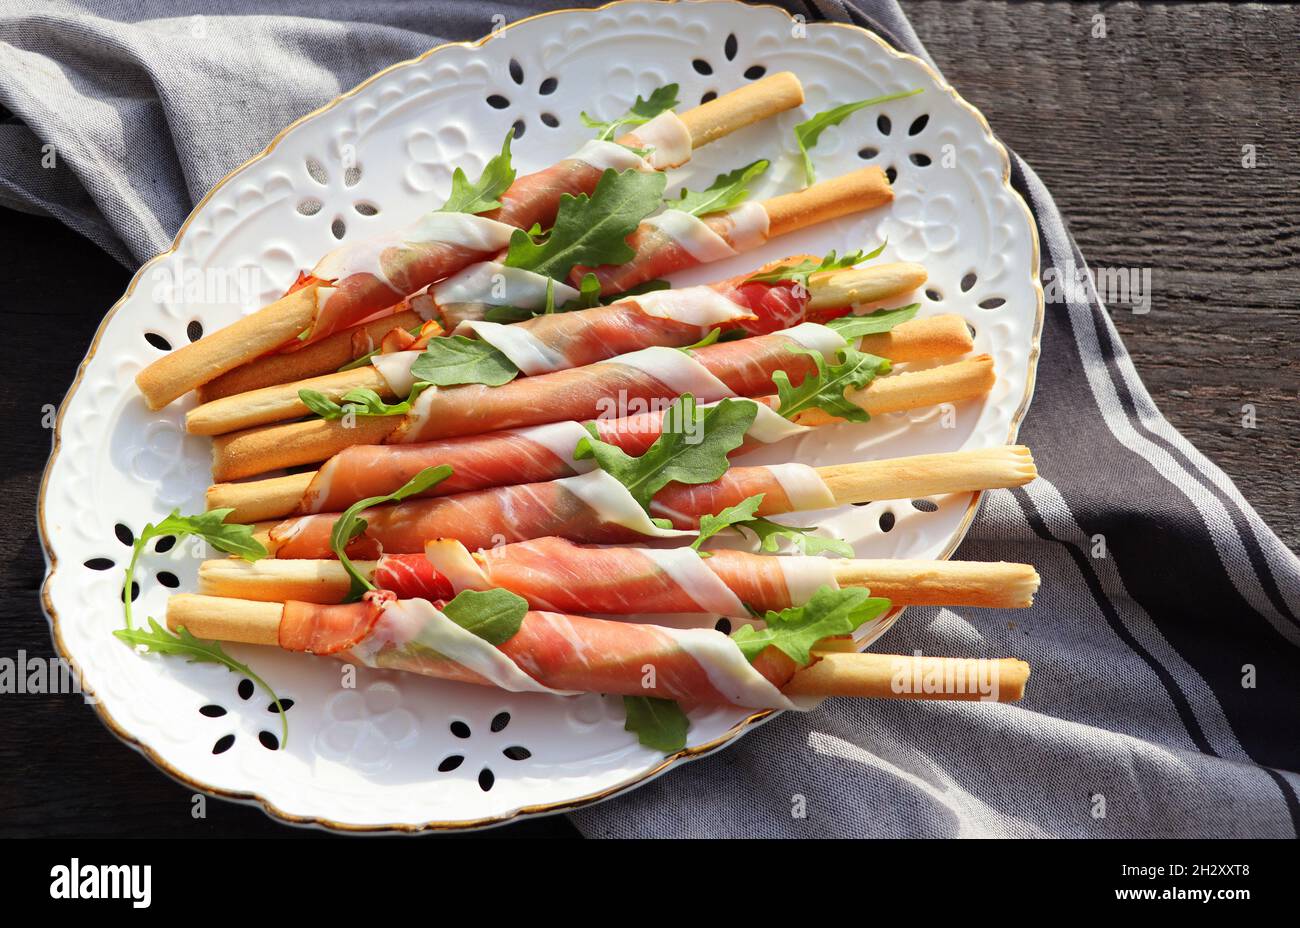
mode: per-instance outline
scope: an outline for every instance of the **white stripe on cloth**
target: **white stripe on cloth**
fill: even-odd
[[[1123,408],[1116,388],[1103,358],[1096,329],[1097,317],[1089,303],[1066,301],[1072,330],[1079,348],[1083,369],[1105,423],[1118,442],[1141,456],[1188,499],[1199,512],[1229,580],[1247,602],[1292,644],[1300,645],[1300,627],[1276,609],[1264,589],[1228,511],[1221,502],[1172,455],[1138,431]],[[1076,264],[1071,246],[1051,196],[1029,167],[1021,161],[1020,165],[1032,197],[1052,264],[1063,280],[1074,280],[1076,272],[1087,269]],[[1291,554],[1289,567],[1274,577],[1289,602],[1300,596],[1300,562]],[[1184,443],[1189,458],[1202,470],[1218,470],[1192,447]],[[1164,421],[1142,388],[1141,393],[1153,411],[1151,417]],[[1141,385],[1135,372],[1124,371],[1131,390],[1134,381]],[[1132,370],[1126,351],[1118,353],[1122,363]],[[1253,508],[1241,500],[1242,510],[1254,515]],[[1107,326],[1112,326],[1099,302]],[[1118,343],[1118,336],[1111,330],[1111,338]]]

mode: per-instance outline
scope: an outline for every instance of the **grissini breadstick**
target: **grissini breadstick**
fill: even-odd
[[[321,393],[329,399],[339,401],[348,392],[357,389],[370,389],[389,401],[396,398],[387,381],[375,366],[364,365],[357,368],[284,384],[270,386],[204,403],[187,412],[185,419],[186,432],[198,435],[217,435],[265,424],[299,418],[310,414],[311,410],[300,398],[300,390],[312,390]]]
[[[762,395],[772,389],[772,374],[784,370],[796,381],[815,369],[812,359],[789,349],[814,343],[829,353],[845,340],[823,326],[806,323],[787,331],[701,347],[689,356],[675,350],[649,349],[579,368],[522,378],[496,388],[476,384],[423,392],[409,416],[358,418],[356,422],[315,420],[254,428],[218,436],[213,443],[213,479],[222,483],[279,469],[322,461],[354,445],[419,442],[546,423],[602,417],[613,396],[629,404],[662,405],[685,391],[646,370],[647,361],[671,371],[704,372],[704,377],[690,377],[693,386],[719,384],[739,396]],[[867,336],[867,349],[880,348],[893,361],[903,362],[957,357],[968,352],[974,343],[963,318],[950,314],[900,323],[886,336]],[[709,396],[696,389],[701,402],[723,398],[722,392]]]
[[[1009,659],[955,658],[874,654],[870,653],[823,653],[821,660],[796,674],[783,690],[786,695],[817,697],[833,696],[854,697],[874,694],[881,698],[1007,702],[1021,700],[1030,674],[1030,666],[1023,660]]]
[[[300,473],[245,482],[218,483],[208,487],[205,498],[206,509],[233,509],[226,521],[233,523],[248,523],[282,518],[293,513],[297,509],[318,471]]]
[[[798,78],[791,72],[778,72],[681,113],[680,119],[690,133],[693,147],[702,147],[741,129],[804,103],[804,93]]]
[[[386,555],[373,561],[352,562],[377,586],[404,598],[448,599],[463,589],[503,588],[526,598],[533,608],[592,614],[702,613],[711,626],[718,615],[747,619],[749,607],[761,613],[803,604],[822,585],[865,587],[897,606],[928,605],[1020,608],[1029,607],[1040,580],[1031,565],[954,561],[836,559],[805,556],[777,556],[716,549],[706,559],[689,550],[582,546],[560,538],[545,538],[471,553],[456,541],[430,541],[426,554]],[[265,601],[345,602],[350,592],[350,577],[338,561],[329,559],[265,559],[251,563],[234,557],[204,561],[199,567],[199,594]]]
[[[812,666],[802,667],[770,647],[749,662],[728,636],[706,629],[679,630],[650,625],[545,612],[526,612],[515,634],[497,646],[462,631],[428,600],[399,600],[373,594],[361,603],[343,605],[255,602],[179,593],[168,600],[167,625],[174,630],[182,628],[199,637],[271,646],[329,656],[373,666],[516,690],[561,693],[596,692],[670,699],[687,704],[735,704],[753,708],[810,709],[815,701],[827,695],[869,698],[1017,700],[1022,697],[1030,668],[1023,661],[896,656],[842,651],[835,640],[826,651],[814,649]],[[430,640],[461,659],[431,656]],[[418,637],[422,659],[414,660],[404,647]],[[653,664],[658,672],[648,681],[643,666]],[[584,658],[574,661],[575,644]]]
[[[761,494],[760,516],[825,509],[877,500],[908,499],[1026,485],[1037,475],[1029,450],[1020,446],[999,447],[812,468],[798,463],[731,467],[716,481],[697,484],[670,483],[653,496],[647,511],[619,481],[601,468],[573,477],[539,483],[505,486],[438,497],[415,498],[365,511],[365,529],[348,548],[348,556],[373,557],[379,553],[420,553],[428,539],[455,538],[471,550],[550,536],[596,544],[635,544],[653,538],[682,538],[693,534],[702,516],[717,513]],[[331,532],[339,514],[323,513],[287,519],[270,530],[270,549],[276,558],[332,558]]]
[[[784,194],[762,202],[769,221],[769,237],[779,236],[892,201],[893,193],[884,171],[875,166],[862,168],[836,178],[820,182],[802,190]]]
[[[416,445],[354,446],[334,458],[320,471],[239,483],[218,483],[207,490],[207,509],[232,508],[226,521],[242,523],[284,517],[294,513],[339,510],[362,498],[390,494],[426,467],[450,463],[456,475],[433,490],[438,494],[485,488],[490,475],[475,460],[509,459],[516,463],[508,482],[534,482],[577,474],[570,464],[548,450],[556,429],[544,426],[536,438],[548,441],[540,446],[530,430],[485,434],[474,440],[460,439]],[[905,372],[875,379],[864,391],[854,391],[853,401],[873,416],[945,403],[956,403],[986,395],[996,380],[990,355],[982,355],[939,367]],[[597,420],[593,423],[604,440],[637,454],[658,435],[662,417],[637,416],[619,420]],[[817,408],[800,412],[793,421],[800,426],[818,426],[839,420]],[[736,456],[787,434],[773,428],[771,434],[753,438],[735,452]],[[779,410],[779,400],[773,396],[759,398],[759,403]]]
[[[883,299],[913,291],[924,283],[927,274],[921,265],[901,263],[822,274],[804,290],[791,282],[749,283],[749,273],[708,286],[652,293],[585,310],[539,316],[507,327],[478,321],[462,323],[455,332],[481,339],[498,348],[527,375],[583,366],[650,346],[682,347],[694,344],[715,328],[725,331],[762,316],[781,320],[780,328],[803,321],[805,305],[817,296],[820,310],[843,309],[855,302]],[[370,389],[387,401],[399,399],[399,390],[410,391],[411,367],[420,354],[409,350],[398,357],[377,357],[372,365],[238,394],[199,405],[186,414],[186,430],[192,434],[213,435],[299,418],[310,413],[299,392],[311,389],[338,403],[351,389]],[[897,350],[889,333],[866,337],[872,353]],[[939,332],[944,325],[924,322],[915,326],[919,339],[927,324]]]
[[[191,390],[246,362],[275,349],[295,338],[310,325],[316,314],[318,285],[310,284],[290,293],[266,307],[169,354],[148,366],[135,379],[150,409],[160,409]]]
[[[502,196],[503,206],[491,217],[441,213],[435,229],[413,226],[399,234],[395,243],[419,244],[403,274],[401,290],[394,292],[392,273],[350,273],[357,253],[375,251],[373,245],[344,246],[350,257],[327,258],[313,270],[311,282],[249,316],[166,355],[140,373],[136,381],[150,408],[157,409],[240,365],[290,343],[309,328],[317,338],[333,332],[315,323],[335,299],[347,299],[349,310],[331,315],[331,325],[341,329],[476,261],[486,260],[508,244],[510,231],[552,218],[561,193],[593,192],[603,170],[579,159],[568,159],[554,167],[566,175],[562,184],[533,175],[520,178]],[[668,131],[684,135],[685,159],[696,142],[692,126],[699,127],[699,139],[715,140],[718,131],[787,109],[802,102],[802,93],[794,76],[784,72],[748,86],[737,97],[727,94],[714,100],[705,114],[690,114],[689,120],[663,113]],[[653,121],[622,136],[618,142],[637,147],[660,128]],[[656,169],[673,165],[656,163],[659,149],[648,158]],[[336,267],[351,275],[327,272]],[[677,146],[663,145],[664,154]]]
[[[873,416],[922,408],[942,404],[954,404],[986,395],[996,380],[991,355],[979,355],[939,367],[901,372],[873,380],[865,389],[846,392],[846,398]],[[817,426],[840,420],[818,408],[800,412],[794,420],[798,425]]]
[[[355,359],[377,348],[382,337],[395,328],[410,330],[433,316],[432,296],[423,295],[429,306],[427,318],[413,309],[404,309],[331,335],[298,351],[274,353],[245,364],[201,386],[198,390],[199,401],[203,403],[275,385],[309,378],[336,371]]]

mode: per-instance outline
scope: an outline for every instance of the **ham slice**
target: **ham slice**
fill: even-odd
[[[540,171],[517,177],[513,184],[500,198],[502,207],[484,215],[518,228],[528,229],[536,225],[549,229],[555,218],[561,195],[592,194],[604,170],[573,158],[567,158]]]
[[[448,578],[437,570],[428,558],[414,555],[381,556],[370,579],[378,588],[393,592],[401,598],[449,599],[457,592]]]
[[[440,242],[428,242],[408,247],[393,246],[382,253],[380,260],[385,270],[382,275],[369,271],[355,271],[328,282],[318,292],[318,307],[315,322],[308,337],[291,343],[290,349],[296,349],[359,323],[398,302],[405,296],[471,263],[489,257],[493,251],[480,251]]]
[[[496,686],[512,691],[569,694],[589,692],[670,699],[686,705],[738,705],[750,708],[811,708],[811,703],[795,702],[779,692],[798,668],[784,655],[769,647],[751,664],[725,635],[710,629],[683,630],[545,611],[527,611],[517,632],[497,648],[454,623],[436,604],[425,599],[398,599],[382,591],[348,607],[286,603],[280,631],[281,647],[331,656],[366,666],[419,673],[438,678]],[[358,639],[354,627],[360,615],[367,625]]]
[[[572,458],[577,445],[594,428],[599,438],[635,457],[644,453],[662,433],[664,409],[617,419],[597,419],[583,425],[566,422],[404,445],[357,445],[346,449],[325,462],[312,478],[296,514],[342,511],[360,499],[391,494],[427,467],[449,464],[454,474],[428,491],[427,496],[439,496],[511,484],[543,482],[588,472],[595,464]],[[757,398],[761,413],[742,445],[731,453],[735,456],[805,430],[779,417],[768,408],[774,397]]]
[[[676,271],[729,257],[763,244],[768,238],[768,217],[761,203],[749,203],[737,209],[700,218],[677,210],[668,210],[641,223],[627,240],[637,254],[625,264],[596,267],[576,267],[570,276],[576,286],[586,273],[595,273],[604,294],[622,293],[648,281],[664,277]]]
[[[454,334],[472,334],[495,345],[525,374],[534,375],[587,365],[651,346],[686,347],[700,340],[715,328],[733,328],[756,319],[755,309],[771,303],[777,306],[806,303],[806,298],[792,297],[790,287],[765,285],[741,288],[734,285],[740,281],[727,281],[718,284],[657,292],[575,312],[544,314],[509,326],[479,321],[461,322]],[[777,297],[768,301],[769,291],[776,291]]]
[[[428,466],[447,464],[454,469],[450,477],[432,489],[428,495],[445,495],[513,483],[533,483],[575,475],[580,469],[570,455],[586,432],[577,423],[561,423],[530,429],[510,430],[410,445],[359,445],[350,447],[327,461],[316,473],[297,509],[302,514],[341,511],[360,499],[392,493]]]
[[[599,544],[633,543],[649,537],[679,537],[697,527],[700,515],[716,513],[757,493],[765,494],[761,514],[834,506],[833,498],[813,469],[799,463],[731,468],[719,481],[698,485],[668,484],[652,500],[651,514],[671,521],[676,532],[655,527],[622,485],[600,469],[561,480],[499,487],[434,498],[413,499],[365,511],[366,529],[347,549],[351,557],[374,557],[381,553],[420,553],[430,539],[454,538],[472,550],[550,536]],[[289,518],[273,527],[270,534],[279,558],[331,558],[330,531],[339,515],[330,513]]]
[[[771,332],[803,322],[809,294],[790,282],[766,283],[747,282],[748,274],[709,285],[658,291],[575,312],[542,314],[517,323],[506,325],[464,315],[452,334],[475,336],[499,348],[524,374],[535,375],[583,366],[652,346],[685,347],[698,342],[714,329]],[[458,304],[461,309],[468,307],[486,308],[484,304]]]
[[[750,616],[747,606],[759,611],[780,610],[804,602],[819,585],[837,586],[831,561],[822,558],[768,556],[720,549],[703,558],[690,548],[663,549],[579,545],[563,538],[547,537],[472,553],[459,542],[446,539],[428,542],[425,555],[384,555],[375,573],[375,583],[403,598],[425,596],[426,584],[405,582],[428,567],[450,590],[503,588],[524,597],[533,608],[567,612],[621,615],[679,613],[704,613],[744,619]],[[791,572],[802,573],[821,582],[789,584]]]
[[[317,604],[290,601],[285,603],[279,630],[279,643],[282,648],[324,655],[333,654],[353,647],[369,634],[379,616],[384,602],[393,598],[391,593],[383,596],[369,597],[358,603],[324,606]]]
[[[701,402],[712,402],[728,396],[758,396],[772,392],[772,374],[784,370],[795,384],[816,368],[811,358],[791,348],[814,347],[827,355],[845,344],[844,339],[822,326],[806,324],[782,332],[711,345],[686,354],[671,348],[649,348],[590,365],[515,380],[495,388],[478,384],[426,390],[387,441],[391,443],[408,443],[567,420],[620,417],[660,409],[685,392],[691,392]]]

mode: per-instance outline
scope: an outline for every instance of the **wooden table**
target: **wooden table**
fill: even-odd
[[[1032,166],[1049,186],[1092,268],[1151,268],[1153,295],[1150,312],[1140,316],[1114,305],[1112,315],[1153,398],[1173,425],[1231,476],[1267,522],[1294,551],[1300,546],[1300,498],[1295,481],[1300,454],[1300,123],[1300,7],[1214,4],[1008,3],[903,0],[915,29],[951,84],[986,115],[997,134]],[[1254,405],[1257,428],[1242,428],[1243,405]],[[1255,145],[1256,167],[1242,168],[1243,146]],[[1098,13],[1104,16],[1105,37],[1093,37]]]
[[[1150,314],[1113,313],[1148,387],[1173,423],[1236,479],[1243,492],[1290,545],[1300,545],[1294,473],[1300,452],[1300,417],[1297,412],[1300,270],[1298,266],[1300,158],[1295,149],[1300,77],[1295,65],[1300,9],[1203,4],[1105,5],[1106,38],[1092,38],[1097,5],[922,1],[905,4],[918,32],[952,83],[988,116],[996,131],[1037,169],[1053,191],[1093,266],[1152,268],[1155,290]],[[0,423],[7,440],[3,486],[10,514],[0,529],[0,656],[53,653],[37,596],[44,569],[34,519],[36,493],[51,441],[42,421],[46,404],[58,404],[104,312],[123,293],[128,272],[52,220],[0,212],[0,279],[4,279],[7,385]],[[76,696],[5,695],[0,707],[0,834],[246,835],[293,836],[305,833],[272,822],[255,809],[210,800],[206,820],[191,819],[190,791],[168,779],[110,735]],[[498,829],[490,835],[573,835],[564,819],[543,819]],[[1241,405],[1256,405],[1258,429],[1241,429]],[[1242,145],[1257,145],[1257,167],[1241,168]]]

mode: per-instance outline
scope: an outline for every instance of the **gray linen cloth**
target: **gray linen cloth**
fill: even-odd
[[[687,765],[632,793],[576,813],[572,820],[589,836],[1296,836],[1300,779],[1300,566],[1223,474],[1169,425],[1152,403],[1095,292],[1083,300],[1061,300],[1048,307],[1036,398],[1021,434],[1045,476],[1023,490],[990,492],[958,558],[1033,562],[1044,578],[1036,606],[1028,611],[913,609],[881,640],[880,648],[940,654],[1021,656],[1035,667],[1026,699],[1014,705],[831,701],[813,713],[780,715],[723,752]],[[4,2],[0,8],[0,151],[0,204],[56,216],[132,267],[166,248],[195,201],[227,172],[260,150],[283,126],[387,66],[443,41],[478,38],[499,12],[509,19],[581,3],[357,2]],[[789,0],[793,13],[864,24],[904,50],[929,59],[898,5],[888,0]],[[1024,163],[1014,156],[1014,181],[1037,215],[1044,265],[1065,276],[1086,267],[1047,190]],[[1106,557],[1094,557],[1093,536],[1107,538]],[[1242,685],[1247,666],[1255,668],[1255,686]]]

